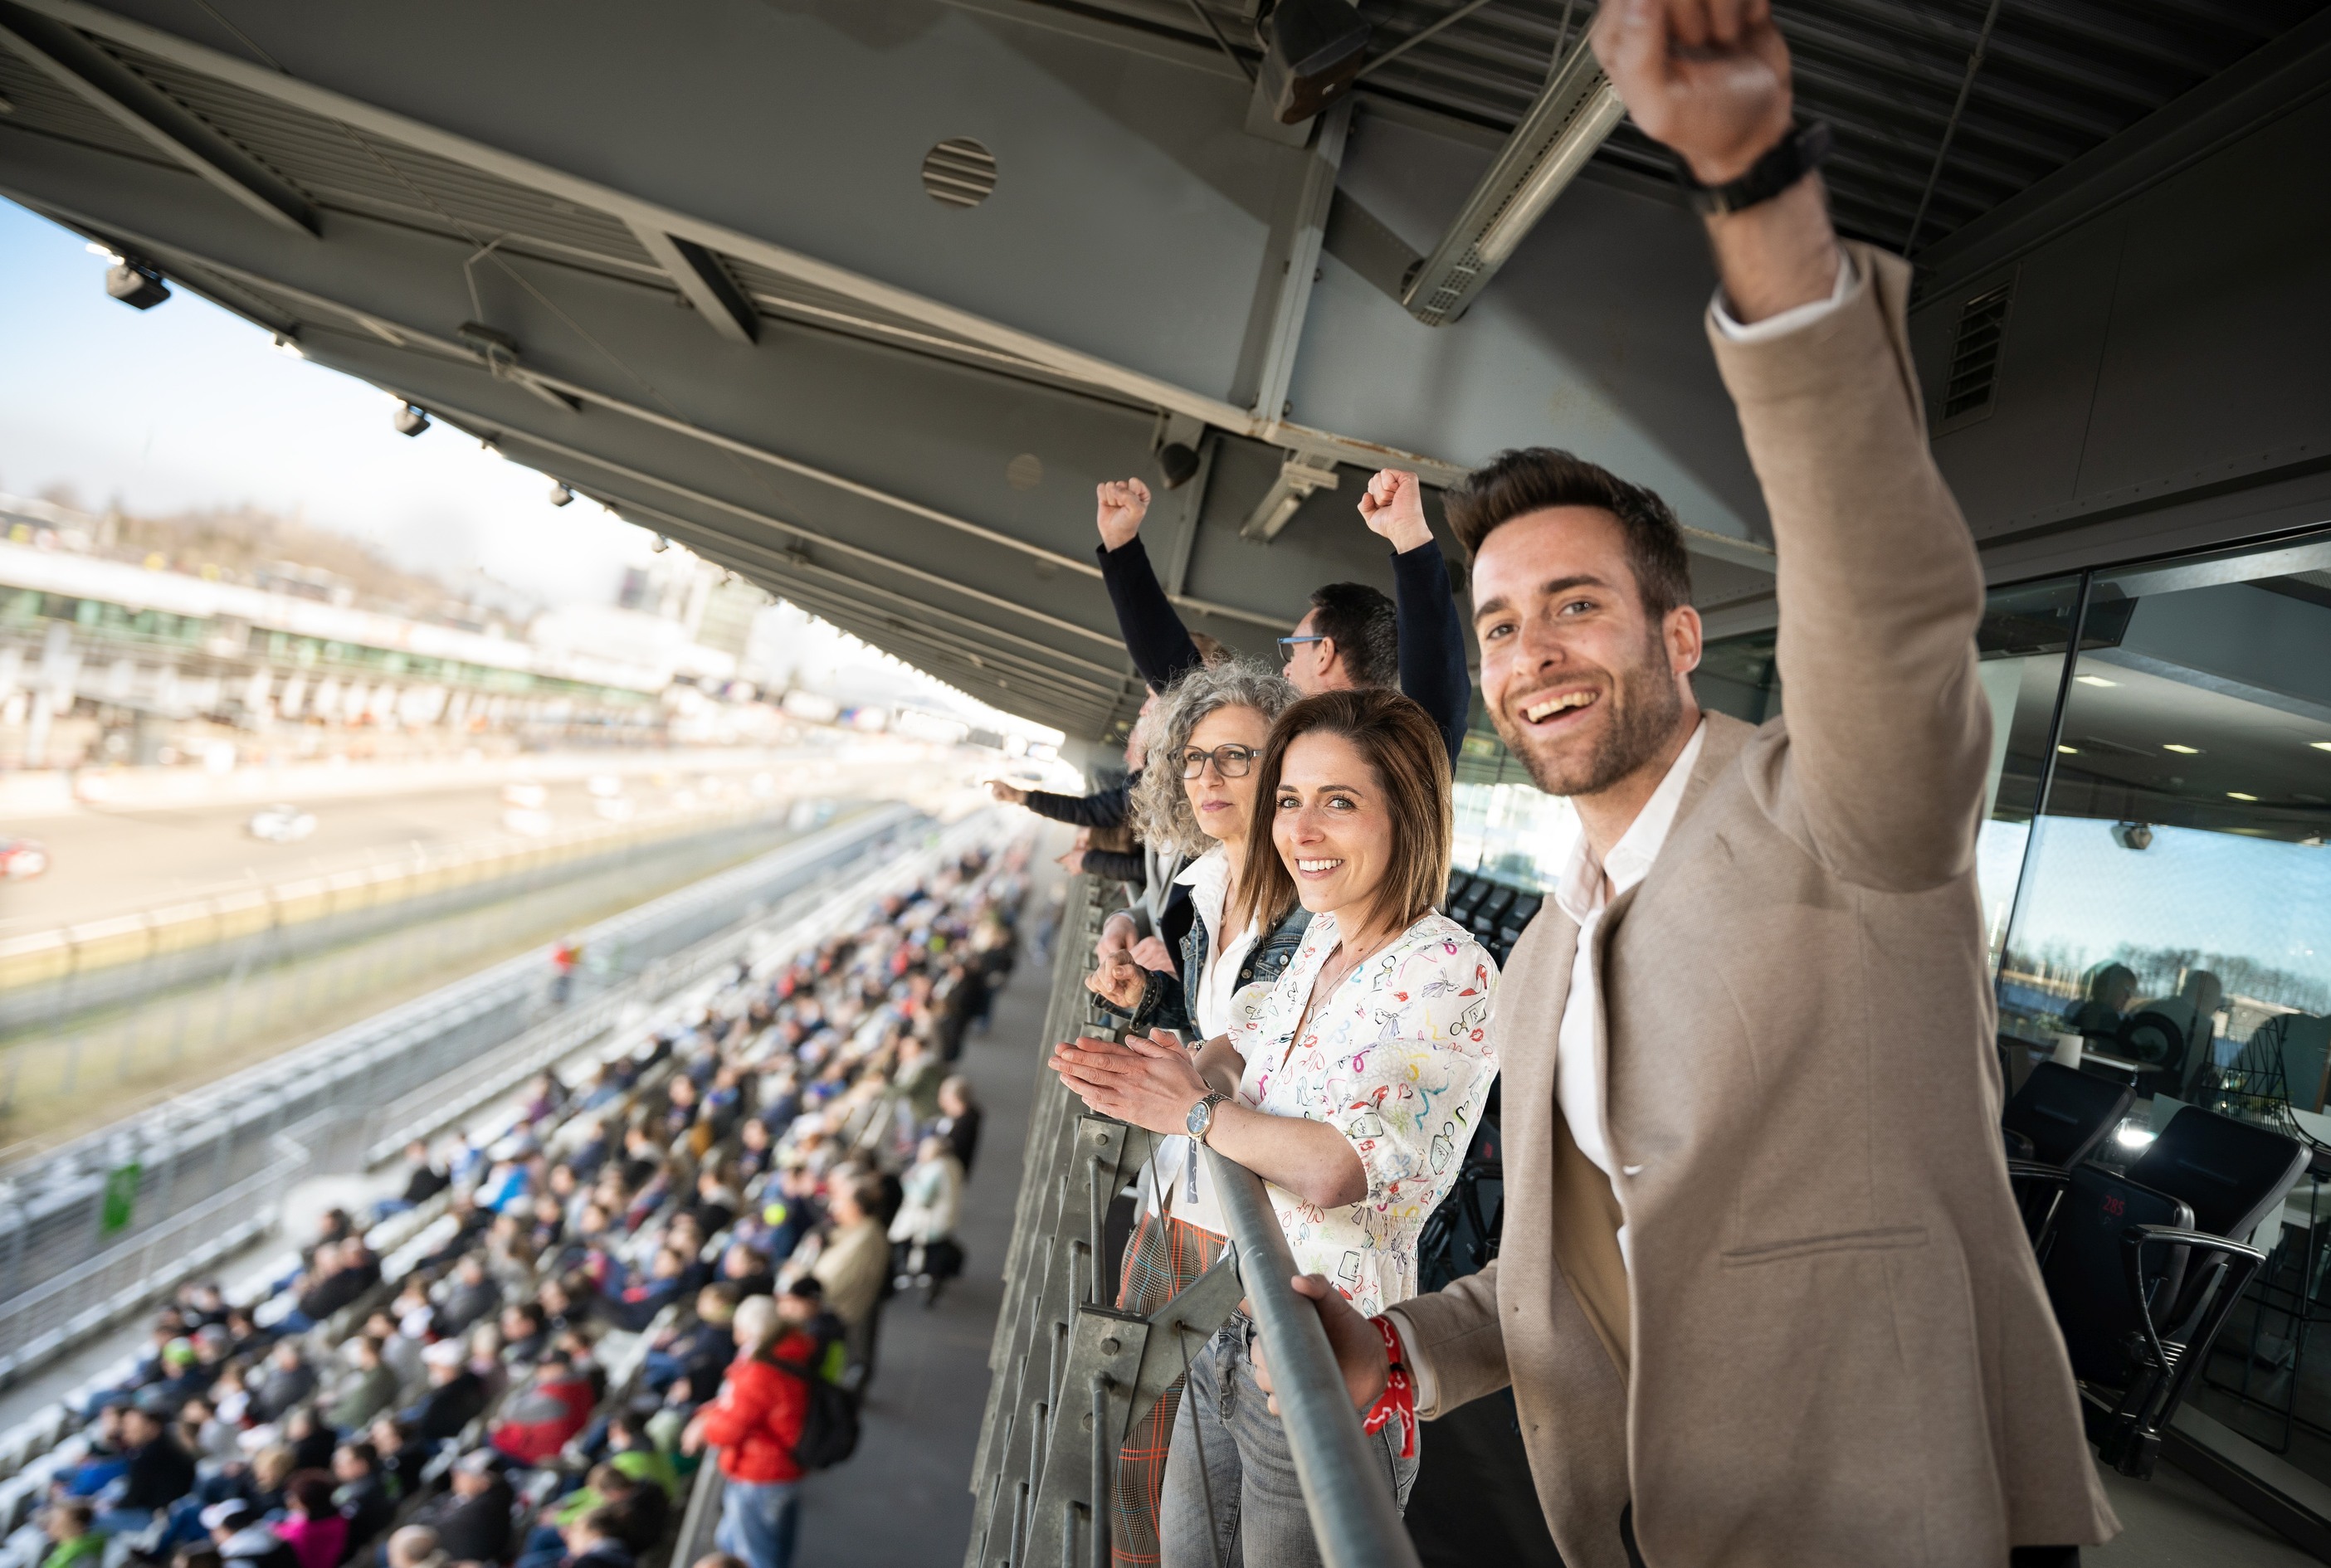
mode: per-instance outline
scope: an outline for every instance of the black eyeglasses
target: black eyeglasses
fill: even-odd
[[[1183,752],[1181,775],[1185,781],[1201,778],[1210,760],[1223,778],[1244,777],[1251,772],[1256,749],[1238,745],[1228,745],[1208,751],[1193,748]]]

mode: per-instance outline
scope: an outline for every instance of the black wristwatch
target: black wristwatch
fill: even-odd
[[[1832,134],[1827,122],[1816,120],[1795,125],[1740,176],[1718,185],[1704,185],[1692,176],[1688,164],[1681,166],[1681,177],[1693,207],[1704,214],[1722,214],[1736,212],[1777,197],[1823,164],[1832,150]]]

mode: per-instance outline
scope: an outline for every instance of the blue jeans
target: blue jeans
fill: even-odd
[[[741,1559],[751,1568],[790,1568],[798,1524],[798,1482],[746,1483],[728,1478],[724,1487],[721,1515],[714,1539],[718,1549]]]
[[[1250,1320],[1236,1314],[1192,1363],[1188,1384],[1176,1413],[1158,1506],[1162,1568],[1204,1568],[1217,1562],[1232,1568],[1320,1568],[1321,1559],[1281,1421],[1270,1413],[1252,1370]],[[1395,1423],[1365,1440],[1371,1461],[1380,1461],[1397,1506],[1403,1509],[1419,1468],[1418,1458],[1397,1458]]]

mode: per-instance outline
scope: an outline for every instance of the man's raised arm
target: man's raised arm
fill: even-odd
[[[1097,552],[1105,585],[1119,621],[1120,630],[1137,672],[1153,690],[1161,690],[1202,663],[1202,657],[1156,575],[1137,534],[1151,499],[1147,488],[1139,479],[1104,482],[1097,487],[1097,525],[1102,542]]]
[[[1904,328],[1908,265],[1864,245],[1841,249],[1829,223],[1820,177],[1809,174],[1775,195],[1708,217],[1722,287],[1709,329],[1769,508],[1778,555],[1779,648],[1792,766],[1812,851],[1847,880],[1898,891],[1934,886],[1970,863],[1989,746],[1989,714],[1976,679],[1974,641],[1984,590],[1971,535],[1932,461]],[[1639,127],[1683,156],[1700,185],[1717,188],[1773,167],[1765,158],[1791,135],[1789,60],[1766,0],[1613,0],[1596,19],[1594,46]]]

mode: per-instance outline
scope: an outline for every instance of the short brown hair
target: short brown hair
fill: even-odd
[[[1392,820],[1392,860],[1370,912],[1372,917],[1391,915],[1403,929],[1431,910],[1444,896],[1448,881],[1453,826],[1451,782],[1446,742],[1434,722],[1415,701],[1395,691],[1374,688],[1321,693],[1293,703],[1276,720],[1263,751],[1237,907],[1225,925],[1236,930],[1261,912],[1290,909],[1298,899],[1293,877],[1276,850],[1271,832],[1286,751],[1296,737],[1316,732],[1341,735],[1361,751],[1383,788]]]
[[[1609,512],[1621,526],[1628,560],[1643,607],[1655,620],[1691,602],[1690,560],[1675,512],[1658,494],[1570,452],[1543,446],[1505,451],[1444,495],[1445,517],[1469,559],[1477,556],[1483,541],[1497,527],[1517,517],[1550,508],[1584,507]]]

